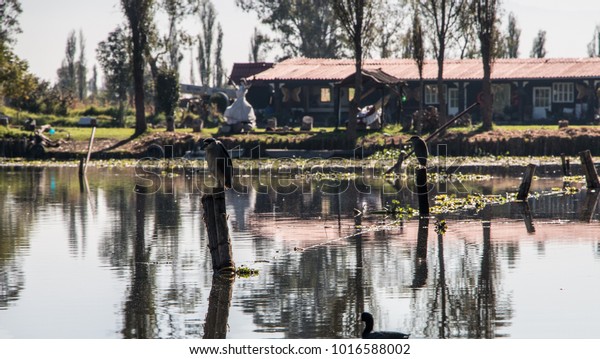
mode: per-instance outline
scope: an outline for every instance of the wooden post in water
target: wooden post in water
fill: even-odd
[[[235,274],[235,265],[232,258],[231,238],[230,237],[227,222],[228,216],[226,212],[225,197],[225,193],[223,188],[215,188],[214,192],[204,194],[201,199],[204,211],[204,219],[207,231],[209,242],[209,247],[211,255],[214,272],[227,273]]]
[[[566,157],[564,153],[561,153],[561,160],[562,166],[563,176],[571,176],[569,159],[566,159]]]
[[[428,186],[427,185],[427,169],[424,167],[420,167],[416,169],[416,185],[418,198],[419,210],[419,216],[429,216]]]
[[[528,164],[518,192],[516,200],[521,201],[526,201],[528,196],[531,184],[535,171],[536,165],[532,164]]]
[[[586,178],[586,185],[588,189],[595,189],[600,188],[600,183],[596,169],[595,169],[593,161],[590,150],[586,150],[579,153]]]
[[[84,176],[84,158],[80,158],[79,166],[79,170],[78,172],[80,179]]]
[[[93,144],[96,128],[96,121],[94,118],[91,122],[92,127],[92,131],[90,139],[88,146],[87,158],[86,159],[85,164],[83,167],[83,172],[85,176],[85,174],[87,170],[87,166],[89,162],[91,156],[91,152]]]

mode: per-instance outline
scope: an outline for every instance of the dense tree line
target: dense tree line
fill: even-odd
[[[88,69],[85,54],[85,38],[82,31],[68,33],[64,60],[57,72],[57,81],[55,85],[41,80],[29,73],[27,62],[17,57],[11,49],[20,30],[18,18],[22,11],[20,0],[4,0],[0,4],[0,93],[11,104],[30,111],[65,114],[74,103],[88,103],[102,99],[119,108],[116,123],[122,125],[125,108],[132,103],[136,111],[136,133],[142,133],[146,127],[146,112],[148,108],[171,117],[178,94],[179,65],[184,50],[191,51],[191,82],[195,83],[194,72],[198,73],[200,85],[220,87],[226,83],[226,68],[222,65],[223,31],[212,0],[120,0],[126,22],[116,27],[97,47],[96,54],[104,79],[102,92],[98,90],[98,68]],[[508,13],[506,27],[500,22],[504,14],[500,0],[346,0],[342,1],[300,0],[235,0],[236,5],[246,11],[256,13],[265,29],[257,27],[250,41],[249,61],[264,61],[273,50],[284,58],[295,56],[337,58],[354,58],[359,69],[364,58],[402,57],[415,59],[421,70],[424,59],[436,59],[438,63],[438,98],[443,122],[446,118],[442,75],[445,58],[481,58],[485,75],[490,74],[495,58],[514,58],[519,56],[521,31],[515,14]],[[540,30],[529,55],[533,57],[545,57],[546,31]],[[589,56],[600,56],[600,27],[596,26],[592,40],[588,45]],[[196,33],[183,30],[182,21],[195,17],[201,21]],[[158,18],[166,18],[168,26],[158,26]],[[356,93],[361,94],[357,84]]]
[[[5,0],[0,3],[0,100],[12,107],[32,112],[50,114],[66,114],[70,104],[69,99],[64,97],[56,86],[52,86],[49,82],[41,80],[30,72],[28,63],[14,54],[13,47],[16,42],[16,37],[21,31],[18,17],[22,12],[20,0]]]

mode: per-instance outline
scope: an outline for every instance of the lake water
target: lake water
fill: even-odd
[[[226,197],[235,263],[259,270],[259,275],[230,282],[213,278],[199,194],[190,173],[171,178],[152,174],[150,180],[163,181],[155,194],[135,194],[136,176],[131,168],[89,168],[89,192],[80,187],[76,167],[36,168],[4,167],[0,169],[0,338],[357,338],[363,327],[357,319],[363,310],[375,315],[375,329],[411,332],[414,338],[600,338],[600,226],[595,204],[598,198],[584,189],[573,195],[551,195],[529,200],[529,212],[516,204],[493,206],[487,210],[446,216],[448,231],[442,236],[435,232],[436,216],[427,222],[414,219],[397,222],[392,218],[370,212],[390,205],[393,199],[416,206],[416,196],[406,189],[398,192],[388,183],[370,178],[337,181],[291,180],[248,175]],[[495,178],[464,184],[467,191],[489,194],[517,191],[519,178]],[[533,182],[532,192],[544,193],[562,185],[561,178],[541,178]],[[354,208],[365,212],[357,229]]]

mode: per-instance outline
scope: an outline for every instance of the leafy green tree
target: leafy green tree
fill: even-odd
[[[478,31],[477,30],[476,16],[474,14],[473,8],[468,6],[468,3],[463,3],[464,8],[465,9],[459,12],[457,27],[456,31],[452,31],[452,38],[459,50],[459,59],[472,58],[476,58],[479,54],[477,46]]]
[[[444,62],[448,45],[453,31],[456,31],[460,23],[460,16],[466,5],[466,0],[419,0],[422,15],[426,21],[426,27],[431,29],[430,35],[432,36],[432,40],[434,51],[438,66],[437,86],[439,110],[439,118],[441,126],[447,122],[446,118],[447,114],[445,88],[443,78]]]
[[[92,74],[90,79],[88,83],[88,90],[91,95],[93,99],[96,99],[98,95],[98,73],[96,65],[95,64],[92,68]]]
[[[179,79],[178,72],[172,69],[165,67],[161,67],[157,79],[157,84],[156,84],[158,103],[159,107],[157,112],[164,113],[166,117],[173,117],[179,98]]]
[[[355,64],[355,77],[354,96],[351,103],[347,131],[347,135],[350,147],[354,147],[356,139],[356,110],[362,98],[362,66],[365,48],[369,39],[368,32],[373,29],[374,15],[374,2],[369,0],[334,0],[333,5],[336,16],[341,25],[347,34],[353,49]]]
[[[270,27],[278,36],[273,43],[278,43],[286,56],[300,56],[318,58],[335,58],[340,57],[342,48],[339,39],[339,24],[334,13],[331,0],[235,0],[236,5],[245,11],[256,13],[262,23]]]
[[[588,55],[591,57],[600,57],[600,24],[595,26],[595,28],[593,37],[587,48],[588,50]]]
[[[178,27],[179,23],[183,18],[186,13],[187,8],[183,2],[183,0],[162,0],[162,5],[168,17],[169,31],[165,39],[164,44],[165,49],[168,55],[168,64],[170,68],[178,73],[179,71],[179,64],[183,57],[180,51],[180,33]]]
[[[66,111],[71,103],[71,97],[61,93],[57,86],[51,88],[49,82],[41,80],[29,72],[28,64],[13,53],[9,48],[7,43],[0,43],[0,97],[11,106],[34,113],[57,114],[66,114]]]
[[[251,62],[260,62],[264,61],[266,53],[272,49],[271,40],[268,35],[262,33],[255,26],[252,38],[251,37],[249,60]]]
[[[210,0],[202,0],[199,14],[201,21],[202,32],[198,35],[199,53],[198,59],[200,67],[200,77],[202,85],[210,86],[213,77],[212,72],[213,68],[212,55],[212,51],[214,43],[214,36],[216,17],[217,15],[214,6]]]
[[[217,20],[217,13],[211,0],[201,0],[197,12],[201,22],[201,33],[197,36],[198,44],[198,55],[199,69],[201,84],[205,86],[222,86],[224,79],[224,72],[222,56],[223,46],[223,33],[221,25]]]
[[[20,97],[27,96],[28,91],[30,91],[32,86],[31,81],[32,75],[28,73],[28,66],[27,62],[21,59],[12,52],[8,47],[6,43],[0,43],[0,95],[1,95],[13,101],[18,101]]]
[[[195,65],[194,58],[193,50],[194,49],[190,48],[190,57],[189,55],[190,61],[190,84],[195,85],[195,78],[196,78],[194,70]]]
[[[223,87],[224,83],[225,75],[225,70],[223,64],[222,51],[223,53],[223,31],[221,25],[222,24],[218,24],[217,29],[217,40],[215,52],[215,76],[214,85],[217,87]]]
[[[546,31],[540,29],[533,43],[532,49],[530,53],[530,57],[535,58],[545,58],[546,54],[545,44],[546,40]]]
[[[406,28],[404,24],[408,10],[409,1],[405,0],[393,1],[387,0],[377,1],[374,7],[374,26],[372,51],[378,58],[388,58],[395,57],[402,53],[406,49],[407,45],[410,49],[410,29],[403,34],[402,33]],[[404,52],[410,53],[410,50]]]
[[[496,49],[499,33],[497,28],[499,0],[473,0],[475,20],[478,34],[482,59],[483,70],[482,93],[483,93],[481,106],[482,120],[482,129],[486,131],[491,130],[493,125],[492,120],[493,105],[491,89],[491,72],[496,53]]]
[[[85,40],[82,29],[79,33],[79,59],[76,65],[77,72],[76,76],[77,82],[77,92],[79,100],[82,101],[87,97],[87,69],[85,53]]]
[[[15,35],[22,32],[18,21],[18,17],[22,12],[21,4],[19,0],[0,0],[0,44],[13,44],[16,40]]]
[[[77,43],[76,34],[74,30],[69,33],[67,38],[65,50],[65,57],[62,64],[61,68],[57,70],[58,83],[62,91],[68,91],[75,95],[76,91],[77,80],[76,75],[76,66],[75,59],[77,48]]]
[[[516,16],[511,12],[508,16],[508,26],[507,33],[505,39],[506,48],[507,52],[507,58],[518,58],[519,54],[519,49],[521,30],[518,26]]]
[[[118,26],[115,30],[110,33],[107,39],[99,43],[97,49],[97,59],[103,71],[105,80],[105,88],[109,98],[118,104],[118,109],[116,121],[119,126],[124,125],[125,104],[127,103],[127,95],[131,82],[131,59],[129,47],[130,40],[126,30]]]
[[[131,34],[132,71],[134,84],[134,99],[136,114],[135,135],[139,135],[146,131],[147,127],[145,112],[145,98],[144,75],[144,69],[146,64],[144,56],[147,49],[148,41],[148,36],[151,30],[153,0],[121,0],[121,5],[128,23]]]
[[[412,43],[412,57],[416,62],[419,74],[419,93],[422,94],[424,85],[423,74],[425,56],[424,39],[422,26],[418,9],[415,9],[413,14]],[[419,135],[422,129],[423,115],[423,101],[419,100],[419,117],[417,122],[415,125],[415,129]]]

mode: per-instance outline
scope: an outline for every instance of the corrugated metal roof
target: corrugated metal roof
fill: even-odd
[[[600,58],[556,58],[540,59],[528,58],[526,59],[496,59],[492,69],[492,79],[497,80],[554,79],[571,78],[600,78]],[[355,72],[354,59],[324,59],[294,58],[277,63],[270,69],[256,75],[254,79],[265,81],[314,80],[341,81]],[[372,60],[364,60],[364,68],[373,70],[379,68],[386,73],[403,80],[419,80],[418,69],[413,59],[386,59]],[[483,78],[483,71],[480,59],[467,59],[465,60],[446,60],[444,66],[444,80],[477,80]],[[436,80],[438,68],[436,60],[425,60],[423,75],[425,80]]]
[[[395,85],[403,82],[402,80],[383,71],[379,68],[375,69],[364,69],[363,67],[362,71],[363,77],[363,82],[365,79],[369,79],[378,84]],[[343,86],[353,86],[355,81],[355,74],[354,72],[339,83]]]
[[[274,63],[262,62],[258,62],[256,63],[234,63],[232,70],[229,77],[231,82],[232,81],[239,85],[241,78],[251,78],[252,76],[262,72],[274,66]]]

